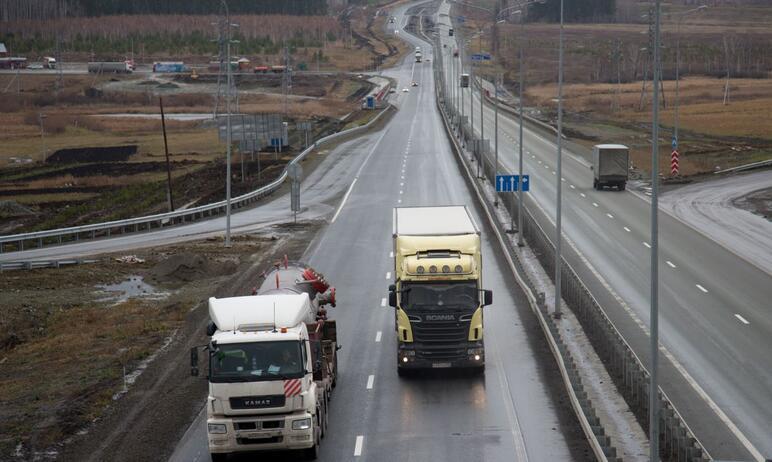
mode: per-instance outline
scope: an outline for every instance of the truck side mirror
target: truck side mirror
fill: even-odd
[[[397,295],[395,291],[391,291],[390,290],[388,299],[389,305],[389,306],[393,307],[397,307]]]
[[[197,347],[193,347],[190,351],[191,376],[197,377],[199,375],[198,360],[198,352]]]
[[[483,292],[484,298],[483,302],[483,306],[487,306],[492,304],[493,302],[493,295],[492,290],[484,290]]]

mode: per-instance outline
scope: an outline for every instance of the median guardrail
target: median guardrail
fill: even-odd
[[[20,251],[54,245],[63,245],[91,239],[106,238],[184,224],[225,214],[228,203],[224,200],[218,202],[182,210],[108,222],[5,236],[0,236],[0,254],[10,251]],[[292,159],[287,166],[301,161],[316,148],[347,136],[354,135],[368,129],[374,124],[389,110],[389,105],[366,124],[341,131],[319,139]],[[256,190],[231,199],[231,211],[246,207],[278,190],[289,175],[286,166],[278,179]]]

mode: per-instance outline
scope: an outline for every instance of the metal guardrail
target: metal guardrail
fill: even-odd
[[[86,264],[98,262],[99,260],[90,259],[86,260],[82,259],[63,259],[64,260],[28,261],[6,262],[0,262],[0,273],[10,270],[47,268],[58,268],[64,266]]]
[[[759,168],[760,168],[772,165],[772,159],[769,160],[761,161],[743,165],[718,171],[714,172],[714,174],[719,174],[737,172]]]
[[[225,214],[227,205],[225,200],[184,210],[108,222],[5,236],[0,236],[0,253],[7,253],[7,247],[14,247],[12,251],[21,251],[31,248],[40,248],[52,245],[59,245],[72,243],[87,239],[108,238],[117,235],[146,231],[183,224]],[[292,159],[287,166],[301,161],[316,148],[345,136],[349,136],[368,129],[375,123],[389,110],[389,105],[366,124],[329,135],[318,140]],[[256,190],[231,199],[231,210],[237,210],[249,205],[279,189],[288,176],[286,166],[281,175],[274,181]]]

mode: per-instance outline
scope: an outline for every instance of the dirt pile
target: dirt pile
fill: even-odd
[[[164,285],[175,285],[199,280],[214,277],[232,274],[237,269],[237,263],[231,260],[219,261],[213,260],[208,257],[192,253],[183,253],[181,254],[173,255],[159,263],[148,271],[147,279],[157,284]]]

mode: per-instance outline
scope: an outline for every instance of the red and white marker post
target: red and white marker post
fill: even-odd
[[[672,152],[671,157],[671,176],[675,176],[679,175],[679,154],[678,152],[675,148]]]

